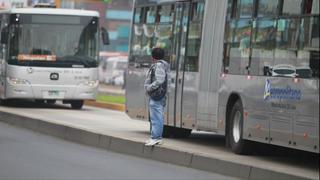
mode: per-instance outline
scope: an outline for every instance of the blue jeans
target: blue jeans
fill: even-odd
[[[149,103],[150,118],[151,128],[151,138],[154,139],[160,139],[162,138],[164,119],[164,110],[166,103],[166,97],[165,97],[158,101],[155,101],[150,98]]]

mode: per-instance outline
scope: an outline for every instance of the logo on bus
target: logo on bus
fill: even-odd
[[[295,89],[288,85],[287,84],[286,88],[278,88],[272,87],[271,83],[269,79],[266,79],[265,83],[264,96],[263,95],[264,100],[278,99],[281,100],[281,99],[288,100],[300,100],[302,95],[302,93],[300,89]]]
[[[57,73],[51,73],[50,76],[50,80],[58,80],[59,78],[59,74]]]

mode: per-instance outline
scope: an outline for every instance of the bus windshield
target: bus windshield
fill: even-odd
[[[98,67],[98,17],[77,16],[47,15],[14,14],[10,18],[10,23],[8,27],[9,39],[9,56],[8,63],[13,65],[28,66],[55,67]]]

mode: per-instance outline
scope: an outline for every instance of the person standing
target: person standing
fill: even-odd
[[[151,54],[153,59],[153,63],[147,72],[145,81],[144,86],[146,93],[149,97],[149,115],[151,126],[151,135],[150,139],[146,142],[145,146],[153,146],[158,144],[162,144],[162,138],[164,119],[164,109],[166,105],[166,95],[168,88],[168,79],[170,79],[170,65],[164,60],[165,53],[162,48],[153,48]]]

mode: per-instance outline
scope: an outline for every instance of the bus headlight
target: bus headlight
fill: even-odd
[[[94,87],[98,86],[99,82],[98,80],[94,80],[92,81],[88,81],[84,82],[84,85],[87,86]]]
[[[30,84],[29,81],[22,79],[10,77],[7,77],[7,82],[8,80],[9,84],[14,85],[21,85]]]

